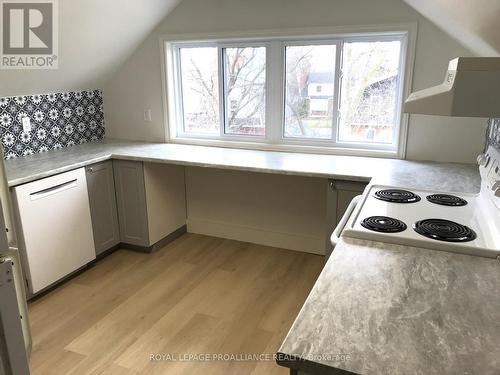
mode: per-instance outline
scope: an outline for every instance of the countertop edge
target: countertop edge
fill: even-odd
[[[317,172],[296,170],[281,168],[268,168],[235,164],[230,164],[190,161],[168,158],[140,156],[131,155],[118,152],[112,152],[107,154],[98,156],[92,156],[87,159],[55,168],[47,171],[43,171],[24,177],[9,179],[8,184],[9,188],[24,184],[44,178],[96,163],[108,160],[124,160],[145,162],[197,167],[210,168],[261,173],[320,178],[368,183],[372,180],[374,176],[366,176],[362,174],[355,175]],[[131,148],[135,146],[130,145]]]
[[[139,161],[152,163],[171,164],[175,165],[199,167],[241,171],[260,173],[277,174],[295,176],[311,177],[331,179],[369,183],[373,178],[373,176],[352,175],[338,174],[332,174],[315,172],[297,171],[286,169],[265,168],[237,165],[231,165],[216,163],[210,163],[194,162],[171,159],[152,158],[117,154],[113,154],[110,158],[113,160],[122,160]]]
[[[321,275],[315,282],[307,296],[296,318],[290,327],[286,335],[276,353],[277,358],[276,363],[281,366],[294,370],[309,371],[313,370],[318,374],[361,374],[352,371],[341,364],[350,362],[325,363],[321,360],[317,360],[300,357],[300,354],[287,349],[287,339],[296,342],[304,341],[301,333],[298,337],[295,331],[300,330],[297,326],[300,323],[298,319],[305,310],[309,299],[313,292],[320,283]],[[385,248],[386,244],[379,241],[361,240],[341,237],[341,241],[337,245],[334,251],[339,253],[352,252],[354,248],[359,249],[368,248],[372,251],[377,251],[392,252],[394,249]],[[478,258],[478,261],[488,260],[492,264],[500,266],[500,263],[494,259],[480,257],[464,254],[458,254],[418,247],[390,244],[390,246],[398,248],[410,249],[420,252],[422,256],[428,256],[423,253],[436,254],[446,254],[450,256],[473,260]],[[332,256],[324,265],[322,274],[330,261],[335,260]],[[285,360],[280,360],[278,356],[284,356],[291,359]],[[315,355],[314,353],[306,351],[303,355]],[[352,254],[346,255],[351,256]]]
[[[307,373],[313,373],[316,375],[358,375],[360,374],[346,370],[336,367],[334,367],[317,362],[295,356],[278,351],[276,354],[276,363],[280,366],[294,370],[303,371]],[[285,357],[288,359],[283,359]]]
[[[308,154],[303,157],[308,158],[306,163],[293,164],[298,160],[295,152],[289,156],[279,152],[231,149],[226,153],[226,149],[214,148],[215,157],[212,161],[186,157],[182,152],[191,152],[191,148],[201,147],[200,152],[211,155],[207,147],[195,146],[182,146],[159,143],[121,142],[110,140],[105,143],[89,144],[88,149],[84,146],[76,150],[71,148],[55,151],[68,153],[57,154],[53,153],[48,157],[37,159],[37,155],[6,165],[9,187],[13,187],[106,160],[126,160],[228,170],[329,179],[367,183],[377,183],[391,185],[393,178],[407,182],[402,185],[410,185],[414,180],[408,170],[422,171],[432,178],[434,174],[449,170],[449,175],[463,172],[466,179],[465,184],[470,188],[478,189],[477,183],[472,175],[473,164],[447,163],[359,157]],[[252,152],[258,152],[257,156],[270,159],[264,165],[257,163],[253,164],[244,158],[253,157]],[[16,168],[27,169],[26,173],[12,173],[15,178],[9,179],[9,170]],[[348,162],[358,163],[351,168],[337,167]],[[308,163],[322,163],[320,167],[314,165],[308,170]],[[402,165],[402,172],[396,172],[395,168]],[[355,169],[364,163],[370,163],[363,168]],[[176,156],[178,148],[182,154]],[[69,164],[65,164],[66,157]],[[239,161],[242,156],[243,162]],[[235,161],[230,159],[236,157]]]
[[[46,172],[42,172],[28,177],[13,179],[8,181],[9,189],[17,186],[65,172],[107,160],[120,160],[137,161],[150,163],[169,164],[173,165],[220,169],[261,173],[320,178],[369,183],[374,177],[355,175],[335,174],[331,174],[312,172],[307,172],[279,169],[232,165],[228,165],[216,163],[211,163],[191,162],[172,159],[148,158],[146,157],[114,154],[92,158],[84,161],[70,164]]]
[[[112,159],[112,155],[103,155],[105,156],[94,157],[81,162],[72,163],[46,172],[41,172],[35,175],[27,177],[8,180],[8,187],[11,188],[41,179],[49,177],[83,167],[108,160]]]

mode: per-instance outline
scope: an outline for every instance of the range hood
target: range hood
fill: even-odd
[[[464,117],[500,117],[500,58],[494,57],[460,57],[450,61],[444,82],[439,85],[410,94],[404,105],[404,112],[408,113]]]

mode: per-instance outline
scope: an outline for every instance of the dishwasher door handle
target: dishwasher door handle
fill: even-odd
[[[330,238],[332,244],[334,248],[340,240],[340,236],[349,218],[360,200],[362,196],[358,195],[353,198],[349,204],[344,214],[341,219],[337,225]]]
[[[32,201],[46,197],[55,194],[59,193],[77,186],[77,179],[73,179],[73,180],[62,183],[42,190],[32,193],[30,193],[30,197],[31,201]]]

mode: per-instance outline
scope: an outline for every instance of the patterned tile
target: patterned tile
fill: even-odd
[[[54,149],[58,149],[78,144],[97,141],[105,137],[102,92],[99,90],[37,95],[0,98],[0,139],[4,148],[4,158],[9,159],[43,152]],[[23,132],[22,118],[28,116],[31,120],[31,132]]]
[[[488,143],[494,146],[500,153],[500,118],[493,118],[495,119],[490,119],[490,123]]]

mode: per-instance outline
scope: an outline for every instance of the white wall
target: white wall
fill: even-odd
[[[141,45],[133,55],[104,87],[104,95],[108,137],[157,141],[163,141],[165,137],[161,86],[160,57],[158,37],[163,34],[264,30],[286,28],[357,25],[391,24],[417,21],[419,27],[417,43],[413,89],[418,89],[439,83],[443,80],[448,60],[457,56],[469,56],[470,52],[450,38],[401,0],[307,0],[184,0],[166,17],[156,29]],[[485,121],[416,116],[410,118],[409,138],[407,148],[407,159],[465,162],[473,162],[483,143],[485,128]],[[152,122],[143,122],[143,112],[146,107],[152,110]],[[445,133],[448,141],[442,140]]]
[[[487,119],[465,118],[453,118],[436,116],[416,115],[411,114],[407,145],[407,159],[474,163],[484,144],[487,125]],[[467,56],[472,55],[425,19],[419,23],[419,29],[417,45],[417,53],[414,70],[413,90],[416,91],[442,82],[450,59],[457,56]]]
[[[102,88],[103,83],[126,61],[138,46],[180,0],[150,0],[146,1],[128,0],[59,0],[59,70],[0,70],[0,97],[8,96],[67,91],[81,89],[95,89]]]
[[[476,53],[480,56],[500,56],[500,35],[498,27],[498,16],[500,13],[500,1],[494,0],[460,0],[458,7],[456,0],[405,0],[405,1],[430,20],[434,22],[457,41]]]
[[[327,208],[335,211],[335,207],[327,206],[327,179],[234,171],[205,168],[186,167],[187,232],[209,235],[289,249],[324,255],[327,235],[331,230],[327,225]]]

